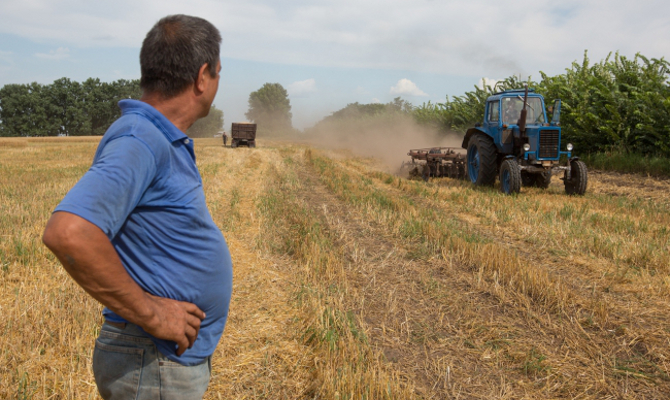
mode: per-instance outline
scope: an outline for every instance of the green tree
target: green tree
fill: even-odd
[[[91,135],[103,135],[106,130],[112,122],[120,115],[120,111],[117,105],[118,100],[116,90],[113,84],[101,82],[98,78],[88,78],[82,85],[84,93],[84,111],[89,122]]]
[[[245,114],[248,119],[256,123],[261,127],[271,129],[288,129],[292,128],[291,118],[292,119],[290,100],[288,98],[288,93],[280,83],[266,83],[258,90],[251,93],[248,100],[249,108]]]
[[[194,138],[199,137],[212,137],[220,131],[222,130],[224,122],[224,115],[223,111],[218,109],[212,104],[208,116],[199,119],[190,127],[186,133],[189,136]]]
[[[60,78],[48,87],[47,94],[48,103],[46,108],[47,110],[47,117],[51,123],[47,132],[47,136],[64,135],[78,136],[91,134],[91,125],[84,110],[84,93],[82,85],[67,78]]]
[[[35,82],[28,84],[13,84],[5,85],[0,91],[0,136],[46,136],[49,130],[55,126],[53,122],[48,119],[47,109],[49,105],[47,94],[48,91],[46,87]]]

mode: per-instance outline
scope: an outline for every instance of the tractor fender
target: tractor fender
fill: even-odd
[[[483,130],[477,127],[473,128],[469,128],[467,131],[462,143],[462,148],[467,149],[468,145],[468,143],[472,135],[476,133],[480,133],[484,134],[488,136],[488,134]]]

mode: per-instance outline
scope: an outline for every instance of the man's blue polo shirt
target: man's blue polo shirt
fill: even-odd
[[[180,356],[176,356],[176,343],[151,337],[160,352],[172,360],[185,365],[197,365],[213,353],[223,332],[227,318],[232,289],[232,262],[227,245],[220,230],[213,221],[207,208],[201,178],[196,165],[192,141],[157,110],[144,102],[133,100],[123,100],[118,102],[123,114],[108,130],[101,140],[90,169],[70,191],[55,210],[67,212],[80,216],[98,227],[109,237],[125,268],[142,289],[156,296],[194,303],[207,314],[193,347]],[[115,322],[127,322],[106,307],[102,312],[106,318]]]

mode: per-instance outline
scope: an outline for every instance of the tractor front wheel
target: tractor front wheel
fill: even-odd
[[[496,149],[494,143],[487,137],[482,134],[476,134],[468,141],[467,156],[467,169],[468,175],[472,183],[479,186],[491,186],[495,183],[496,173]]]
[[[571,172],[571,176],[569,181],[567,178],[567,170],[564,180],[565,190],[568,195],[582,195],[585,193],[587,186],[587,169],[586,165],[583,161],[579,160],[573,160],[570,162]]]
[[[507,159],[502,162],[500,169],[500,180],[501,186],[500,188],[503,193],[508,194],[519,193],[521,186],[521,173],[519,165],[515,160],[511,159]]]

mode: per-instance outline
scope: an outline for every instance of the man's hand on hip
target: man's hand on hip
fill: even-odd
[[[43,238],[44,243],[56,255],[66,270],[82,288],[111,310],[128,321],[140,326],[148,333],[157,338],[174,341],[178,344],[177,355],[183,354],[195,341],[198,335],[201,322],[205,317],[205,313],[193,304],[154,296],[147,293],[132,279],[123,266],[117,252],[106,235],[95,225],[76,215],[66,212],[55,212],[48,222]]]
[[[143,323],[139,324],[146,332],[157,338],[174,341],[178,346],[176,353],[179,357],[185,352],[187,348],[191,348],[197,338],[202,320],[205,318],[205,313],[194,304],[155,296],[146,293],[154,313],[154,317]]]

